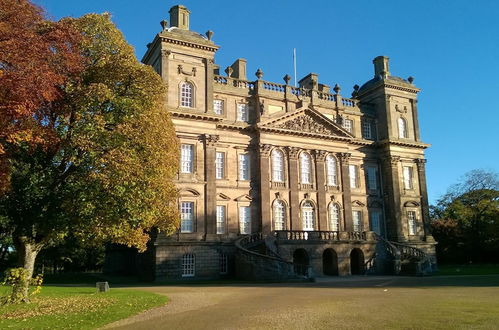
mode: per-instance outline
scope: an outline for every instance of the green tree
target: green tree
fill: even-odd
[[[151,68],[138,62],[131,47],[107,15],[89,14],[77,19],[64,19],[61,23],[70,25],[82,35],[80,42],[70,47],[80,52],[84,59],[84,70],[76,77],[72,77],[61,87],[61,97],[44,104],[44,116],[38,123],[54,137],[51,146],[38,148],[26,143],[11,143],[3,140],[3,146],[9,156],[10,188],[0,199],[0,218],[12,232],[13,243],[19,256],[19,264],[32,276],[36,257],[40,250],[62,241],[69,233],[83,241],[112,242],[145,249],[152,227],[170,234],[179,224],[176,204],[176,190],[171,180],[177,171],[178,157],[178,143],[172,123],[165,106],[165,88],[160,77]],[[28,287],[23,287],[23,294],[26,301]]]
[[[433,219],[433,230],[435,238],[439,241],[438,249],[444,259],[456,261],[456,257],[462,261],[499,261],[499,179],[497,173],[480,170],[475,170],[466,174],[461,182],[452,186],[449,190],[437,203],[432,209]]]

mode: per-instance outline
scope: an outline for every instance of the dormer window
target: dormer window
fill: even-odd
[[[193,99],[194,93],[194,88],[192,84],[188,82],[183,82],[181,85],[181,93],[180,97],[181,99],[180,105],[183,107],[193,108],[194,106],[194,97]]]

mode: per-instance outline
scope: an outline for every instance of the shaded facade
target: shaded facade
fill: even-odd
[[[345,97],[338,85],[332,87],[319,82],[318,75],[312,72],[300,80],[297,88],[289,85],[290,77],[285,75],[283,84],[265,81],[263,71],[257,70],[255,80],[247,76],[245,59],[238,59],[222,72],[214,59],[219,46],[213,43],[211,30],[204,35],[189,30],[190,12],[183,5],[170,8],[170,24],[162,22],[163,29],[149,45],[142,61],[152,66],[162,77],[168,89],[167,103],[181,146],[181,161],[176,183],[179,191],[180,227],[177,233],[169,237],[159,234],[149,252],[155,279],[215,278],[228,276],[278,278],[278,273],[299,276],[363,274],[383,257],[403,262],[404,256],[419,255],[434,263],[434,241],[430,234],[424,151],[429,146],[421,141],[419,132],[417,98],[418,89],[411,78],[403,79],[390,75],[388,57],[380,56],[374,59],[374,78],[363,85],[353,87],[352,97]]]

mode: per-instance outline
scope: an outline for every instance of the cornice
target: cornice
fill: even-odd
[[[432,145],[420,142],[406,141],[387,140],[383,140],[376,143],[377,146],[394,145],[408,147],[423,149],[425,149],[431,146]]]
[[[220,46],[203,44],[187,40],[182,40],[174,38],[170,36],[160,35],[161,40],[167,43],[194,48],[208,51],[212,52],[216,52],[219,48],[219,47]]]
[[[222,120],[222,118],[214,116],[204,113],[194,113],[182,111],[182,112],[178,111],[174,111],[170,110],[169,112],[171,113],[173,117],[181,118],[194,119],[198,120],[198,119],[210,121],[218,122]]]

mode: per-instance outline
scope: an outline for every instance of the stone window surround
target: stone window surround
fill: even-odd
[[[180,108],[187,109],[196,109],[197,104],[196,99],[196,94],[197,88],[194,82],[188,79],[186,79],[181,81],[178,85],[178,92],[179,90],[178,97],[178,106],[180,110]],[[186,106],[182,105],[183,101],[183,95],[182,97],[183,89],[183,85],[186,84],[190,84],[191,88],[191,106]]]
[[[329,231],[333,231],[333,229],[331,225],[332,221],[331,216],[331,211],[334,206],[336,206],[338,211],[338,231],[342,231],[342,207],[338,202],[334,201],[333,201],[328,204],[327,213],[328,225],[328,229]]]
[[[289,219],[289,204],[284,200],[280,198],[275,198],[271,205],[271,212],[272,226],[272,230],[276,230],[275,227],[275,209],[276,203],[280,202],[281,203],[283,204],[284,218],[284,228],[281,230],[287,230],[287,228],[290,228]]]
[[[187,203],[192,203],[192,231],[186,232],[187,231],[182,232],[181,229],[181,221],[179,225],[178,232],[181,234],[191,234],[196,232],[197,230],[197,203],[196,199],[192,198],[184,197],[179,200],[179,204],[178,205],[180,213],[181,213],[181,207],[183,202]]]

